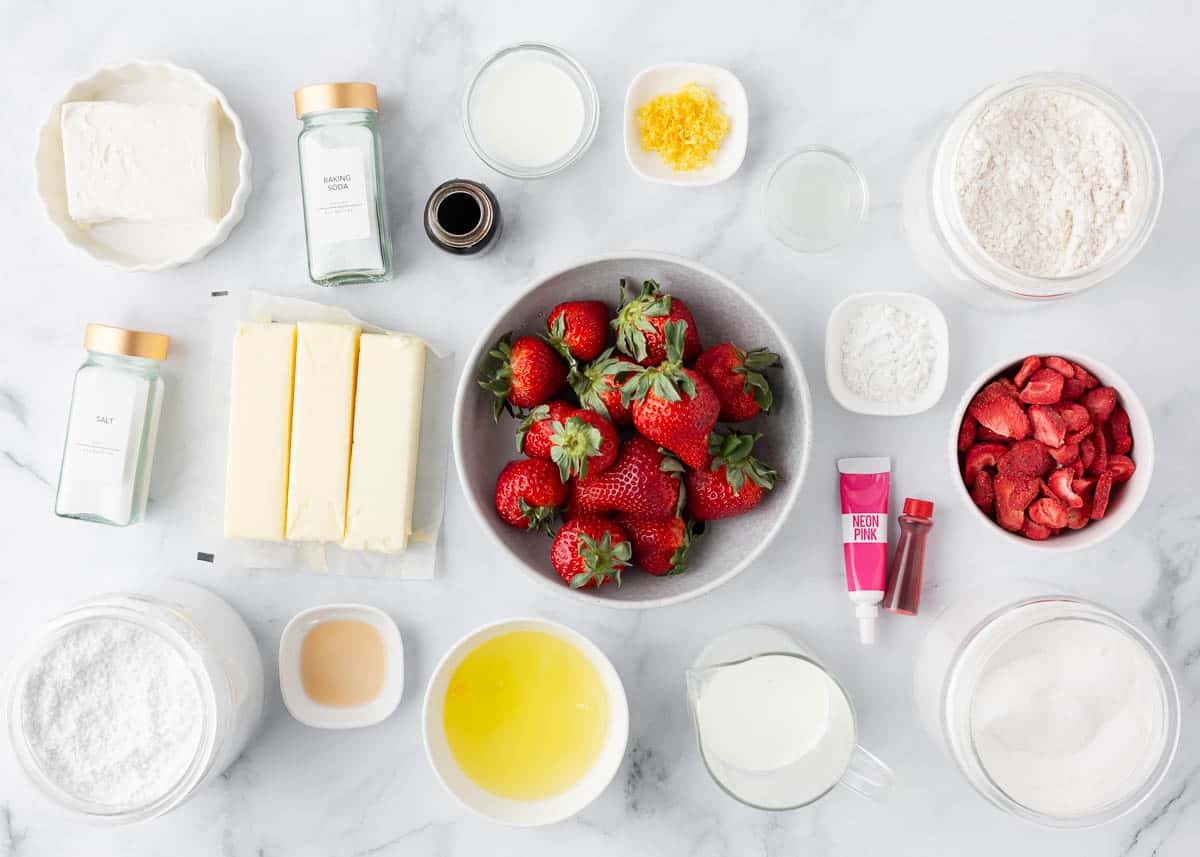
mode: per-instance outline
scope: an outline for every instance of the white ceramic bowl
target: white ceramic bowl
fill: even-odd
[[[241,122],[223,94],[194,71],[165,62],[136,61],[103,69],[74,83],[52,108],[40,131],[35,163],[37,189],[50,219],[69,243],[102,262],[125,271],[160,271],[196,261],[226,240],[233,228],[241,221],[251,190],[251,158]],[[223,215],[218,222],[145,223],[116,221],[88,226],[77,224],[68,214],[61,130],[61,107],[66,102],[104,100],[138,103],[153,102],[190,103],[218,102],[221,114],[220,124]]]
[[[642,177],[658,183],[686,186],[704,186],[718,183],[731,177],[741,166],[747,149],[749,122],[748,98],[744,86],[732,72],[718,66],[690,63],[665,63],[646,68],[635,77],[627,89],[624,108],[624,144],[626,159],[633,170]],[[637,111],[644,103],[657,96],[674,92],[690,83],[698,83],[713,92],[730,120],[729,132],[709,165],[693,171],[673,171],[656,152],[645,152],[641,146]]]
[[[279,678],[282,697],[286,707],[295,719],[311,727],[329,729],[347,729],[374,725],[392,715],[402,697],[404,684],[404,653],[402,640],[395,622],[383,611],[369,605],[346,603],[314,606],[295,615],[282,632],[279,647]],[[366,622],[378,632],[384,644],[385,668],[383,685],[378,696],[364,705],[355,707],[336,707],[319,704],[309,697],[303,687],[300,664],[301,645],[308,633],[321,623],[332,620],[348,620]]]
[[[832,310],[827,324],[825,342],[825,372],[827,384],[834,399],[845,408],[853,412],[870,415],[901,416],[921,413],[934,406],[941,399],[947,383],[949,363],[949,334],[947,322],[939,307],[931,300],[915,293],[879,291],[856,294],[843,300]],[[926,318],[935,341],[936,357],[926,389],[912,402],[880,402],[861,397],[849,389],[842,375],[842,343],[848,332],[850,322],[858,311],[865,306],[879,303],[896,305],[908,313]]]
[[[801,490],[812,447],[811,396],[801,363],[785,335],[761,306],[749,295],[720,274],[683,258],[651,253],[600,256],[539,279],[499,312],[491,326],[484,330],[466,360],[456,395],[453,423],[453,444],[460,483],[481,526],[528,577],[568,598],[620,608],[649,608],[679,603],[703,595],[731,579],[752,563],[782,528]],[[644,279],[653,279],[686,302],[695,317],[703,345],[731,341],[747,348],[763,346],[780,355],[784,367],[767,373],[776,398],[772,412],[737,425],[738,431],[764,433],[754,448],[757,456],[785,477],[752,512],[734,519],[713,522],[689,552],[689,569],[683,574],[655,578],[634,567],[624,574],[620,588],[613,584],[593,589],[569,589],[556,574],[550,562],[550,541],[542,534],[516,529],[499,520],[494,507],[494,481],[506,462],[516,457],[513,442],[514,422],[502,415],[499,427],[493,422],[491,396],[476,384],[479,367],[498,338],[511,330],[515,336],[544,331],[546,315],[559,301],[581,299],[604,299],[613,309],[618,280],[624,277],[639,286]]]
[[[425,695],[422,718],[424,743],[428,759],[440,784],[464,807],[490,820],[514,826],[538,826],[555,823],[575,815],[601,794],[610,783],[621,765],[628,741],[629,721],[628,703],[620,677],[605,654],[587,638],[564,625],[537,618],[513,618],[482,626],[456,642],[434,669]],[[606,689],[610,716],[607,736],[595,764],[574,786],[559,796],[537,801],[518,801],[499,797],[477,786],[459,767],[447,742],[444,727],[444,699],[453,673],[468,653],[489,639],[512,631],[541,631],[563,639],[584,655],[598,671]]]
[[[1043,350],[1031,350],[998,363],[982,373],[966,388],[951,421],[948,443],[948,458],[952,473],[953,493],[969,510],[969,515],[989,530],[1007,541],[1040,551],[1065,552],[1094,546],[1114,534],[1131,519],[1146,496],[1154,469],[1155,451],[1152,429],[1146,410],[1128,382],[1107,365],[1094,358],[1071,351],[1049,347]],[[1081,365],[1100,380],[1101,384],[1116,389],[1119,403],[1128,413],[1134,445],[1130,455],[1137,467],[1129,482],[1114,486],[1105,517],[1079,530],[1065,530],[1059,535],[1043,541],[1032,540],[1004,529],[975,505],[962,478],[957,444],[959,429],[968,406],[975,395],[985,384],[1002,373],[1013,374],[1027,354],[1056,355]]]

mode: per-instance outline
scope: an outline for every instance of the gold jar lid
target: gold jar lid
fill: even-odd
[[[169,337],[162,334],[132,330],[96,323],[90,323],[86,325],[84,346],[89,351],[164,361],[168,354]]]
[[[340,82],[309,85],[297,89],[294,94],[295,107],[297,119],[310,112],[335,109],[364,109],[379,112],[377,88],[374,84],[362,82]]]

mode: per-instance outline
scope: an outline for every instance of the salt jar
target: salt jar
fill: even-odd
[[[122,526],[140,521],[145,511],[164,388],[159,368],[168,355],[168,336],[93,323],[86,326],[84,345],[89,355],[76,373],[54,509],[59,516]]]
[[[298,147],[309,276],[315,284],[328,286],[388,280],[392,275],[391,249],[384,204],[381,150],[377,124],[379,106],[376,86],[369,83],[326,83],[302,87],[294,93],[296,116],[303,121]]]

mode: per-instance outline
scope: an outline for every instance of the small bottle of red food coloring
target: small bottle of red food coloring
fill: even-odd
[[[905,615],[914,615],[918,613],[923,573],[926,539],[933,524],[932,519],[934,504],[926,500],[905,498],[902,514],[898,518],[900,534],[890,567],[884,605],[889,611]]]

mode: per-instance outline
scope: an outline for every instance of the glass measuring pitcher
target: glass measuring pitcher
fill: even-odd
[[[839,785],[867,798],[880,799],[890,790],[894,774],[887,765],[857,744],[857,717],[845,687],[786,632],[769,626],[752,626],[727,633],[708,646],[686,673],[688,700],[703,762],[716,783],[732,797],[754,808],[783,811],[811,804]]]

